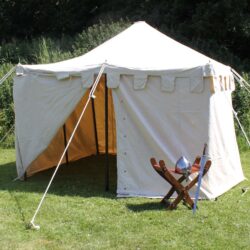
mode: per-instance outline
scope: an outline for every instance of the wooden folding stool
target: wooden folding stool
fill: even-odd
[[[171,169],[166,167],[165,163],[163,160],[159,160],[159,165],[155,159],[156,158],[151,158],[150,161],[153,167],[157,173],[171,185],[171,188],[162,200],[161,202],[167,205],[167,208],[171,210],[176,208],[180,201],[183,200],[185,204],[190,206],[192,209],[194,205],[194,203],[189,194],[188,191],[198,182],[199,174],[189,183],[185,186],[181,183],[186,179],[186,176],[182,173],[177,173],[175,169]],[[200,169],[200,162],[201,158],[197,157],[191,168],[191,174],[196,172],[198,173]],[[207,173],[211,165],[211,161],[209,159],[205,164],[203,175],[202,177]],[[173,202],[168,201],[176,190],[177,196]],[[181,175],[181,177],[177,179],[175,177],[172,173]]]

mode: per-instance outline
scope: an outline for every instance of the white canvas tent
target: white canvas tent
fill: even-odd
[[[105,153],[105,125],[104,102],[105,82],[109,88],[108,95],[109,116],[107,121],[108,125],[108,153],[117,154],[117,196],[135,196],[158,197],[164,195],[168,187],[166,182],[154,172],[149,160],[152,156],[165,160],[168,164],[173,166],[179,157],[183,155],[191,161],[202,151],[204,143],[208,142],[208,155],[212,162],[212,166],[202,184],[202,195],[210,199],[221,195],[244,179],[235,135],[232,111],[231,93],[234,89],[234,81],[230,68],[195,51],[175,41],[143,22],[137,22],[121,33],[84,55],[76,58],[52,64],[38,65],[18,65],[14,85],[14,98],[16,118],[16,160],[18,176],[22,178],[26,171],[28,176],[56,165],[64,149],[63,123],[67,125],[67,137],[69,137],[85,102],[86,97],[101,66],[105,63],[104,74],[97,89],[94,107],[89,105],[69,149],[68,156],[70,161],[94,154],[98,149],[100,153]]]

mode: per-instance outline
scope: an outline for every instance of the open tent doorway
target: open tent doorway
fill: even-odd
[[[116,154],[116,126],[114,106],[113,104],[112,89],[107,89],[106,74],[103,74],[95,92],[95,98],[92,98],[77,129],[72,141],[69,146],[62,163],[69,163],[89,156],[96,155],[105,154],[105,161],[103,156],[98,158],[102,161],[103,167],[105,167],[105,189],[109,190],[109,154],[113,156],[111,161],[114,161],[114,157]],[[26,174],[28,177],[36,173],[56,166],[67,144],[67,140],[71,135],[78,120],[81,112],[86,104],[90,89],[85,92],[85,93],[63,125],[58,130],[56,134],[48,146],[30,165],[26,170]]]

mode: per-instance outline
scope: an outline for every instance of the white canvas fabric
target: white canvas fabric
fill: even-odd
[[[117,139],[118,185],[117,191],[119,196],[148,196],[152,197],[163,196],[169,186],[152,168],[149,159],[153,156],[159,159],[164,159],[168,165],[173,168],[178,158],[183,155],[192,162],[199,153],[200,155],[205,142],[208,142],[208,156],[212,161],[212,166],[210,170],[203,180],[201,197],[214,198],[220,195],[230,188],[244,179],[241,167],[237,145],[234,134],[233,119],[230,100],[229,104],[224,98],[231,100],[231,95],[230,91],[226,93],[217,93],[212,96],[209,87],[209,80],[205,80],[203,90],[200,94],[190,92],[190,79],[186,78],[176,78],[174,86],[175,90],[169,93],[160,91],[160,77],[148,77],[147,86],[142,90],[135,91],[133,87],[133,77],[129,76],[122,76],[120,87],[113,91],[115,105],[117,118],[117,134],[120,135]],[[195,190],[191,190],[191,195],[194,197]],[[231,179],[225,182],[225,177]]]
[[[108,87],[112,89],[112,93],[115,112],[116,128],[118,181],[117,192],[118,196],[135,196],[158,197],[165,195],[168,188],[167,183],[151,168],[149,160],[152,156],[164,160],[173,167],[178,158],[183,155],[191,161],[202,151],[204,143],[208,143],[208,155],[212,161],[212,166],[202,184],[202,192],[201,197],[214,198],[220,195],[244,179],[242,171],[234,129],[232,112],[231,93],[234,89],[234,82],[229,67],[213,60],[171,39],[143,22],[138,22],[108,41],[83,56],[57,63],[41,65],[18,65],[14,88],[14,97],[16,117],[16,147],[18,176],[21,177],[29,167],[48,147],[58,130],[62,126],[86,91],[93,83],[94,77],[99,71],[101,64],[106,63],[105,71]]]
[[[33,75],[26,75],[15,79],[14,95],[15,109],[15,118],[17,161],[17,168],[19,177],[23,176],[27,168],[35,158],[46,149],[58,130],[64,123],[66,119],[74,109],[86,90],[82,85],[80,79],[73,79],[65,81],[59,81],[54,78],[43,76],[44,77]]]
[[[203,143],[208,140],[208,135],[203,132],[207,131],[208,123],[208,117],[209,93],[205,91],[202,95],[192,94],[190,90],[189,82],[187,78],[178,78],[174,83],[174,90],[170,92],[165,92],[161,91],[160,77],[149,77],[146,87],[142,90],[135,91],[133,87],[133,77],[127,76],[122,76],[120,88],[113,91],[117,117],[117,133],[123,135],[118,137],[117,155],[119,168],[118,177],[118,194],[121,196],[128,195],[155,196],[164,195],[166,192],[167,184],[153,169],[149,161],[150,158],[154,156],[158,159],[163,159],[172,167],[178,158],[183,155],[192,161],[203,146]],[[130,176],[130,180],[136,179],[140,181],[128,182],[126,175]],[[143,166],[143,169],[135,166]]]
[[[211,63],[213,66],[213,70],[220,72],[227,69],[224,65],[168,37],[155,29],[144,22],[137,22],[121,33],[82,56],[56,63],[40,65],[23,65],[19,71],[33,71],[43,73],[55,74],[58,79],[66,78],[70,75],[98,67],[106,61],[111,68],[129,69],[133,70],[146,71],[148,70],[153,71],[184,69],[199,67]]]

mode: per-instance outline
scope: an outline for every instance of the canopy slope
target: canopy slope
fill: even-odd
[[[209,64],[212,64],[215,70],[225,70],[228,68],[220,63],[174,40],[150,26],[146,23],[141,21],[135,23],[124,31],[87,53],[79,57],[57,63],[37,65],[20,65],[18,71],[34,71],[44,73],[54,73],[54,74],[62,72],[73,73],[81,72],[92,68],[96,68],[105,62],[112,68],[121,68],[133,70],[152,71],[157,71],[179,69],[188,69]]]

